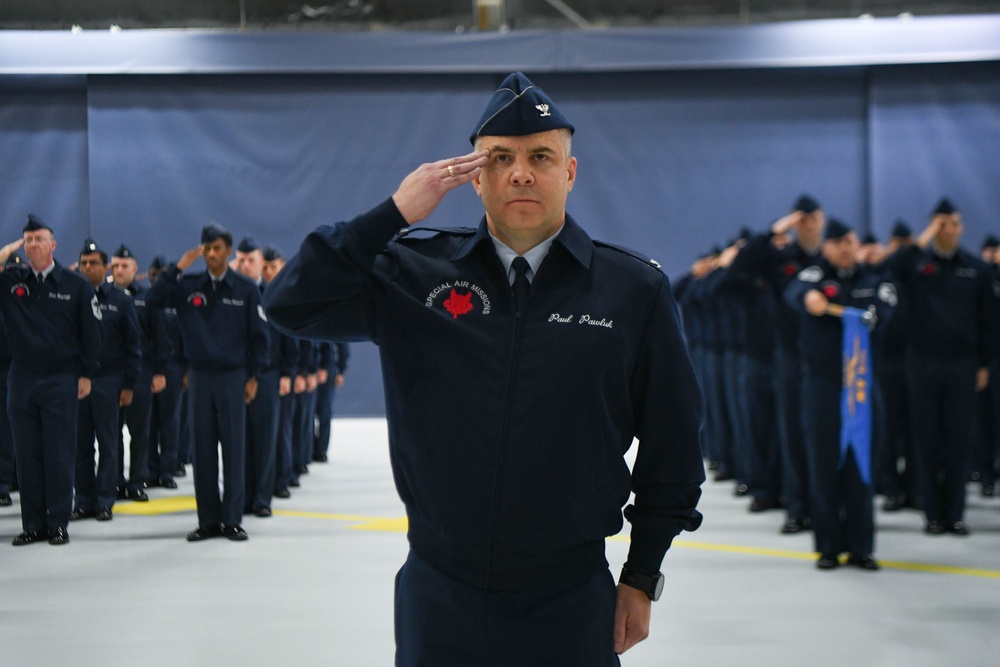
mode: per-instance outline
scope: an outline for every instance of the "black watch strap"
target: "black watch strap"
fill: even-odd
[[[657,601],[661,596],[664,584],[663,574],[659,572],[653,575],[645,575],[637,573],[623,567],[619,580],[619,582],[644,592],[651,601]]]

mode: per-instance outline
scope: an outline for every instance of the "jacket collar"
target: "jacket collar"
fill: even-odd
[[[571,216],[567,214],[562,229],[553,242],[553,246],[562,246],[583,268],[589,268],[593,252],[593,242],[583,229],[579,226]],[[484,215],[475,234],[464,241],[458,248],[451,259],[458,260],[468,256],[478,245],[485,244],[493,249],[493,242],[489,234],[485,216]]]

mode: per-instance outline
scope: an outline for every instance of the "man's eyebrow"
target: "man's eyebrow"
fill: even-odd
[[[554,149],[548,146],[542,145],[541,146],[533,147],[527,150],[528,154],[547,153],[555,153]],[[490,146],[488,150],[492,153],[500,153],[511,154],[515,152],[512,148],[500,145]]]

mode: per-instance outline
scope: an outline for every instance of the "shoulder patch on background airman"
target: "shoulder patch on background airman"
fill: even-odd
[[[883,282],[878,286],[877,295],[880,300],[891,306],[896,307],[898,301],[897,292],[894,284],[886,282]]]
[[[817,283],[823,278],[823,270],[817,266],[811,266],[804,269],[798,273],[797,278],[798,279],[804,282]]]
[[[612,249],[627,255],[639,261],[656,270],[661,270],[660,263],[644,254],[626,247],[598,240],[592,240],[596,246]]]

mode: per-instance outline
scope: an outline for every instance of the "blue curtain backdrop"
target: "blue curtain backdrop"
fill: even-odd
[[[70,263],[87,233],[109,249],[126,242],[145,264],[155,253],[174,258],[197,243],[200,228],[208,219],[293,253],[303,235],[317,225],[350,217],[391,195],[399,181],[419,163],[470,151],[467,137],[501,74],[435,75],[95,75],[25,88],[23,77],[0,77],[0,211],[6,236],[16,239],[28,210],[44,215],[59,231],[58,258]],[[570,197],[570,211],[595,237],[631,246],[660,261],[671,277],[683,272],[697,253],[734,235],[742,225],[759,230],[784,213],[797,195],[806,190],[823,202],[828,214],[882,234],[899,215],[921,229],[938,195],[949,194],[966,215],[968,245],[977,246],[988,230],[997,231],[1000,124],[1000,79],[997,64],[726,71],[527,74],[553,96],[578,128],[573,150],[580,162],[578,183]],[[338,397],[338,414],[382,414],[383,404],[376,349],[355,344],[347,385]],[[471,187],[451,196],[426,224],[475,226],[483,213]]]

